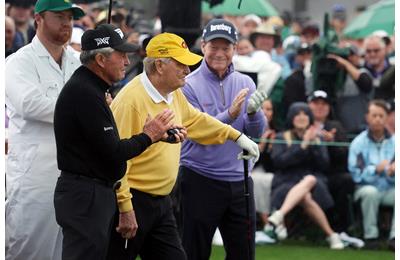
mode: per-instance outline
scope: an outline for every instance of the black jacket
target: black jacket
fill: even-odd
[[[126,161],[140,154],[152,143],[150,138],[144,133],[134,136],[129,139],[120,140],[116,124],[111,111],[105,99],[105,93],[110,86],[85,66],[81,66],[74,73],[61,92],[56,104],[54,120],[54,126],[57,149],[57,156],[58,166],[60,170],[96,178],[112,182],[122,178],[126,170]]]

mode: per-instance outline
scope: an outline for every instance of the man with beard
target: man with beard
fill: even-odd
[[[80,8],[72,6],[69,1],[59,0],[38,0],[35,6],[35,23],[37,32],[31,43],[16,52],[8,57],[5,68],[6,80],[5,89],[7,113],[10,118],[9,125],[9,152],[7,160],[6,180],[7,198],[5,207],[6,217],[5,227],[6,233],[6,259],[19,259],[28,260],[32,259],[51,260],[61,259],[61,250],[62,236],[60,227],[56,224],[53,202],[54,189],[58,175],[56,160],[56,147],[54,139],[53,122],[54,109],[58,95],[61,89],[80,63],[70,51],[66,50],[63,46],[70,39],[72,30],[72,20],[82,17],[84,13]]]

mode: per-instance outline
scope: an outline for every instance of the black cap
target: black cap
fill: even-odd
[[[308,98],[308,102],[309,102],[319,99],[326,101],[328,103],[329,103],[329,99],[328,96],[326,92],[322,90],[317,90],[313,92]]]
[[[301,55],[305,54],[306,53],[311,53],[312,49],[311,45],[310,45],[306,43],[302,43],[297,47],[296,54]]]
[[[213,19],[207,24],[203,30],[202,39],[206,42],[218,38],[222,38],[227,40],[234,44],[237,42],[238,38],[238,34],[234,25],[230,22],[223,19]]]
[[[110,24],[101,24],[94,29],[85,31],[86,32],[82,35],[81,44],[81,49],[85,51],[98,49],[103,48],[110,47],[118,51],[125,52],[134,52],[138,50],[139,46],[131,43],[127,43],[123,33],[120,29]]]

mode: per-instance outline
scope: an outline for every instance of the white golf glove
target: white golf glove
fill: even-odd
[[[248,160],[253,158],[254,162],[256,162],[259,158],[259,154],[260,156],[258,145],[246,136],[247,135],[241,134],[237,140],[236,141],[237,144],[243,149],[247,151],[248,151],[248,155],[243,155],[243,152],[239,153],[238,155],[238,159],[241,160],[241,159]]]
[[[263,91],[255,91],[250,97],[248,101],[247,109],[247,113],[250,114],[254,113],[258,111],[262,105],[262,104],[268,97],[268,95]]]

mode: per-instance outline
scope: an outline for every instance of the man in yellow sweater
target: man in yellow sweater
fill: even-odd
[[[186,99],[180,89],[185,83],[185,77],[190,71],[188,66],[198,63],[203,57],[190,52],[184,40],[175,34],[163,33],[154,37],[149,43],[146,49],[147,55],[144,61],[144,72],[136,77],[123,88],[114,100],[111,106],[121,138],[140,133],[148,115],[153,116],[166,109],[172,110],[175,115],[174,121],[176,127],[190,139],[203,145],[216,144],[221,144],[229,140],[234,141],[243,149],[248,150],[248,155],[239,154],[239,158],[257,160],[259,155],[258,146],[247,137],[235,129],[194,108]],[[127,162],[127,170],[122,182],[121,188],[117,192],[119,214],[116,218],[116,232],[112,236],[110,244],[108,259],[134,259],[138,254],[143,259],[170,259],[176,260],[187,259],[181,244],[172,210],[172,205],[169,195],[175,183],[178,172],[181,144],[177,143],[157,142],[140,155]]]

